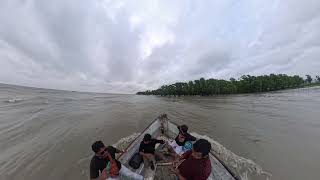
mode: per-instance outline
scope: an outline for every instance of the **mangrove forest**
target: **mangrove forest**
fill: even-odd
[[[306,75],[306,80],[297,75],[291,76],[284,74],[271,74],[269,75],[255,76],[247,75],[243,75],[237,80],[234,78],[230,78],[230,80],[214,79],[213,78],[207,79],[201,78],[197,80],[186,82],[178,82],[173,84],[161,86],[159,89],[153,90],[149,90],[136,93],[139,95],[144,95],[177,96],[188,96],[199,95],[204,96],[224,94],[252,93],[254,93],[281,90],[293,88],[298,88],[313,85],[320,85],[320,78],[318,75],[314,80],[310,75]]]

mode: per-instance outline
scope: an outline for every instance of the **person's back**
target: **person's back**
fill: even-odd
[[[184,161],[179,165],[177,174],[179,178],[179,179],[196,180],[205,180],[210,176],[211,172],[211,164],[209,156],[209,153],[211,149],[211,145],[208,141],[204,139],[201,139],[194,143],[192,152],[191,150],[182,155],[183,156],[179,159],[184,159]]]
[[[210,157],[198,159],[192,157],[191,154],[192,152],[190,151],[185,154],[189,153],[187,158],[181,163],[179,167],[179,171],[183,172],[183,177],[186,177],[186,179],[191,180],[205,180],[210,176],[211,172],[211,162],[209,158]]]

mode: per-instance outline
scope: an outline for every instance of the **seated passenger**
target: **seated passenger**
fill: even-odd
[[[171,169],[177,176],[179,180],[207,180],[211,173],[211,164],[209,156],[209,153],[211,149],[211,145],[207,140],[203,139],[199,139],[194,143],[192,151],[189,151],[182,155],[183,156],[179,159],[182,160],[181,164],[176,167],[172,167]]]
[[[134,179],[138,180],[142,180],[143,176],[140,175],[133,172],[122,164],[117,160],[115,158],[115,154],[117,153],[121,153],[124,151],[121,151],[111,146],[105,147],[105,146],[102,141],[97,141],[92,144],[92,149],[95,153],[91,160],[90,165],[90,179],[104,180],[109,179],[119,179],[119,175],[122,175],[127,177],[131,177]]]
[[[145,134],[143,140],[140,145],[139,150],[140,155],[142,155],[144,161],[145,167],[150,167],[153,171],[155,167],[154,168],[155,159],[155,155],[161,158],[161,159],[165,159],[163,155],[155,152],[155,145],[158,143],[164,144],[166,142],[162,140],[153,139],[150,134]]]
[[[169,151],[174,152],[174,153],[170,155],[174,155],[173,156],[179,155],[179,156],[186,152],[186,151],[191,150],[192,146],[192,141],[195,141],[196,139],[195,137],[191,135],[187,132],[188,130],[188,126],[186,125],[180,125],[182,126],[178,126],[179,132],[179,133],[175,139],[175,140],[169,143]],[[191,147],[190,145],[191,143]]]

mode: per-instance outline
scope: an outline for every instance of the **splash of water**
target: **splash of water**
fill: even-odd
[[[126,137],[121,138],[119,141],[112,145],[115,147],[119,149],[123,149],[122,150],[124,149],[133,141],[141,134],[139,133],[134,133]]]
[[[23,101],[23,99],[19,98],[13,98],[15,99],[10,99],[5,102],[9,103],[17,103]]]
[[[256,179],[256,177],[257,177],[268,180],[271,178],[271,174],[267,172],[263,171],[262,167],[254,162],[254,161],[239,156],[232,152],[216,141],[209,137],[205,135],[201,135],[194,132],[190,133],[195,137],[199,138],[206,139],[210,142],[212,146],[213,152],[228,168],[230,168],[233,173],[242,180]]]

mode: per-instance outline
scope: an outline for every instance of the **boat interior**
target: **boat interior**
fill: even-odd
[[[155,169],[152,171],[150,167],[146,167],[143,162],[138,169],[134,169],[129,165],[129,161],[133,155],[139,151],[140,142],[143,141],[143,136],[147,133],[151,134],[152,138],[161,139],[167,141],[171,141],[178,135],[179,131],[176,124],[170,122],[166,115],[161,115],[142,132],[134,141],[130,143],[126,150],[126,152],[118,157],[118,160],[127,167],[133,171],[144,176],[144,179],[149,180],[177,180],[176,176],[170,170],[171,165],[174,160],[174,158],[167,153],[167,149],[165,144],[157,144],[156,148],[156,152],[162,153],[166,160],[156,158]],[[207,179],[218,180],[233,180],[235,179],[227,169],[221,164],[219,160],[215,158],[211,153],[210,157],[212,168],[212,175]],[[130,177],[121,177],[121,179],[130,179]]]

